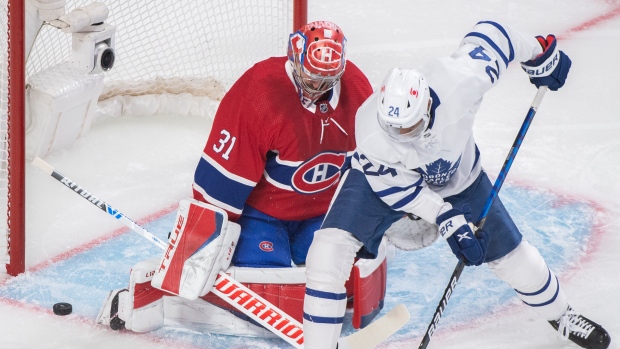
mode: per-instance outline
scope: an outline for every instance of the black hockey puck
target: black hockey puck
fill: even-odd
[[[53,305],[53,310],[54,314],[62,316],[71,314],[72,312],[72,305],[68,303],[57,303]]]

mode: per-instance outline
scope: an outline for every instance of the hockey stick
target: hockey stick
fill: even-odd
[[[485,224],[487,215],[491,207],[494,200],[498,195],[500,189],[515,158],[517,153],[547,89],[547,86],[541,86],[538,90],[509,153],[502,167],[483,209],[476,225],[477,229],[481,229]],[[462,272],[465,266],[464,262],[461,258],[458,263],[450,278],[450,280],[436,309],[432,319],[420,344],[418,349],[426,349],[449,300],[454,290]]]
[[[299,349],[303,349],[303,327],[301,323],[225,273],[220,271],[211,292],[225,301],[290,344]],[[364,328],[349,336],[340,338],[340,341],[346,341],[352,349],[370,349],[386,339],[405,325],[409,319],[409,314],[403,304],[399,305],[383,316]],[[95,206],[118,220],[133,231],[152,242],[163,250],[168,249],[168,244],[164,242],[106,203],[85,190],[73,181],[56,171],[51,165],[36,156],[32,164],[55,179]]]

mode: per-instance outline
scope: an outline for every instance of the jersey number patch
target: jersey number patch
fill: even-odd
[[[484,52],[484,48],[482,46],[478,46],[469,53],[470,57],[473,59],[477,59],[487,61],[491,61],[491,58]],[[486,66],[485,70],[487,74],[491,78],[491,83],[495,83],[495,80],[499,78],[499,65],[497,61],[498,60],[494,60],[496,69],[489,65]]]
[[[219,139],[219,144],[215,144],[213,145],[213,149],[216,153],[220,153],[226,146],[226,150],[222,155],[222,156],[225,160],[229,160],[229,156],[236,141],[236,137],[231,137],[230,133],[226,130],[224,129],[219,133],[223,135],[223,138]],[[227,147],[227,144],[230,140],[230,143]]]
[[[380,176],[390,174],[394,178],[397,174],[395,169],[382,165],[380,165],[376,171],[371,169],[375,168],[375,165],[370,162],[365,155],[359,155],[360,163],[362,166],[364,174],[370,176]],[[365,162],[366,163],[362,163],[362,161]]]

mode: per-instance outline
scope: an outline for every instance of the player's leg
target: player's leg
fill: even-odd
[[[384,241],[380,246],[378,253],[377,258],[373,259],[360,258],[354,265],[349,280],[350,288],[347,288],[348,302],[347,307],[352,308],[353,312],[352,323],[354,328],[358,329],[367,326],[377,315],[383,307],[386,289],[387,273],[387,243],[385,238]],[[315,232],[320,228],[325,216],[324,215],[314,218],[298,222],[288,225],[291,229],[290,235],[291,247],[291,251],[294,263],[299,266],[305,263],[307,254]]]
[[[584,348],[595,349],[604,349],[608,347],[610,342],[610,337],[603,327],[574,311],[570,306],[557,278],[547,265],[537,249],[524,239],[519,246],[505,256],[494,261],[489,262],[488,265],[494,274],[514,288],[519,298],[549,322],[558,332],[559,337],[563,339],[569,339]]]
[[[559,317],[567,305],[566,297],[542,257],[535,248],[524,241],[520,232],[502,203],[500,198],[496,197],[486,218],[484,229],[489,232],[490,238],[485,261],[496,275],[515,289],[522,300],[547,319],[551,319]],[[458,195],[445,199],[457,207],[467,202],[471,208],[474,219],[478,218],[492,189],[492,184],[483,171],[477,180],[467,189]]]
[[[171,295],[150,285],[155,272],[161,263],[159,257],[145,261],[139,262],[131,269],[129,285],[126,289],[119,289],[111,291],[105,301],[101,309],[97,318],[97,323],[104,325],[109,326],[114,330],[131,330],[135,332],[146,332],[154,330],[164,325],[164,297]]]
[[[305,264],[307,254],[313,239],[315,232],[319,230],[324,219],[325,215],[320,216],[305,220],[296,222],[292,222],[289,226],[289,237],[291,254],[293,262],[297,265],[301,265]]]
[[[356,170],[349,170],[341,181],[333,202],[320,230],[315,233],[306,261],[306,295],[304,301],[304,347],[308,349],[318,349],[335,348],[340,334],[347,301],[344,285],[350,274],[355,257],[376,258],[385,230],[395,221],[402,217],[402,213],[394,212],[376,196],[366,181],[363,174]]]
[[[111,292],[98,318],[98,322],[109,325],[114,329],[130,329],[136,332],[150,331],[163,325],[164,317],[164,296],[178,295],[191,300],[209,292],[218,273],[228,268],[235,244],[239,235],[239,227],[236,223],[228,222],[224,211],[211,205],[191,199],[185,199],[180,202],[173,231],[169,240],[169,245],[162,258],[139,263],[132,268],[128,289]]]
[[[152,286],[151,281],[160,264],[160,259],[156,258],[146,261],[140,262],[133,267],[131,271],[129,286],[125,289],[111,291],[97,318],[97,323],[108,326],[114,330],[130,330],[134,332],[146,332],[155,330],[163,326],[187,329],[202,333],[213,333],[231,335],[265,337],[275,337],[275,335],[263,327],[250,321],[236,309],[211,293],[194,300],[190,300],[167,293]],[[303,288],[305,277],[303,268],[242,268],[232,267],[227,270],[235,279],[295,318],[302,322],[301,310],[304,293]]]
[[[486,261],[491,271],[499,278],[507,283],[516,291],[519,298],[542,317],[559,325],[559,319],[565,317],[569,308],[568,300],[558,280],[537,249],[525,240],[502,203],[498,196],[493,203],[487,217],[484,229],[489,232],[490,237]],[[483,171],[474,184],[457,196],[445,198],[455,206],[461,205],[466,202],[470,204],[474,218],[479,217],[493,186]],[[604,329],[587,319],[576,314],[585,320],[581,323],[589,322],[593,325],[585,325],[591,329],[588,334],[590,341],[584,339],[584,343],[580,343],[572,333],[570,339],[585,348],[606,348],[609,342],[609,337]],[[579,326],[572,326],[576,331],[580,331]]]
[[[241,231],[236,249],[233,257],[232,264],[236,266],[249,267],[291,267],[291,257],[288,232],[286,223],[261,212],[251,207],[246,205],[242,215],[237,222],[241,227]]]

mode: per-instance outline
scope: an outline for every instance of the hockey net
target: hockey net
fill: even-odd
[[[306,22],[306,0],[160,0],[156,1],[98,0],[109,8],[109,17],[105,22],[116,27],[115,45],[116,59],[113,69],[104,73],[104,87],[99,99],[96,115],[103,116],[130,113],[162,113],[161,109],[153,110],[151,101],[140,104],[152,110],[139,110],[130,105],[132,99],[147,96],[175,96],[205,98],[216,103],[239,76],[256,62],[271,56],[286,55],[288,36],[293,28],[297,28]],[[35,3],[50,3],[42,0],[0,0],[0,78],[0,215],[0,264],[4,263],[9,274],[15,275],[24,271],[25,249],[24,235],[23,181],[25,130],[15,130],[7,120],[19,125],[29,125],[22,104],[24,88],[19,85],[20,79],[7,69],[9,65],[26,67],[21,69],[26,84],[37,73],[71,59],[71,36],[46,23],[34,26],[29,21],[37,17]],[[93,3],[86,0],[66,0],[66,12]],[[21,52],[26,52],[28,60],[18,54],[10,55],[10,47],[19,45],[19,38],[25,42]],[[205,108],[193,108],[189,113],[206,114]],[[11,84],[18,92],[8,92]],[[172,109],[180,104],[170,103]],[[13,204],[11,198],[19,197]],[[175,109],[162,112],[174,113]],[[11,139],[18,142],[8,144]],[[199,107],[205,103],[197,102]]]

